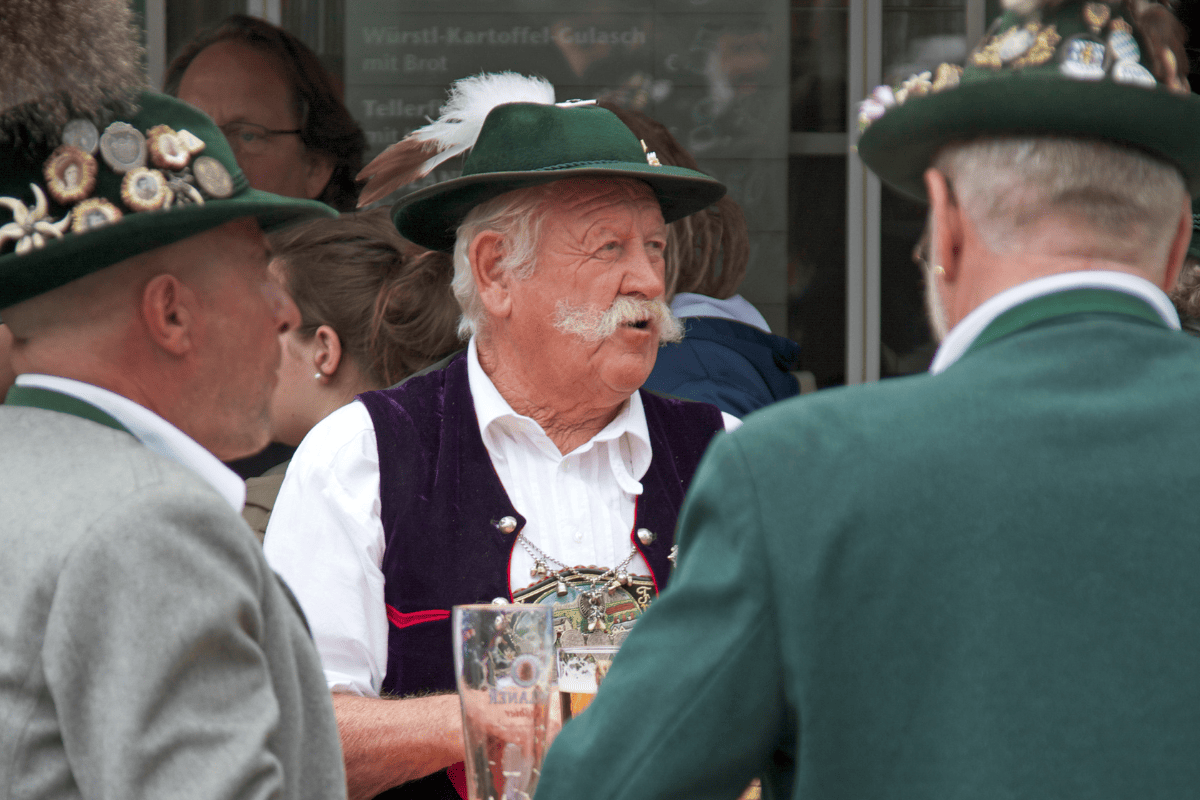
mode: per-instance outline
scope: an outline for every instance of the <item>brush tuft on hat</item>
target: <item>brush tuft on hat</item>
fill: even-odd
[[[554,86],[543,78],[525,76],[514,72],[486,73],[461,79],[452,84],[449,98],[440,111],[438,119],[412,132],[399,142],[390,146],[368,164],[357,176],[358,180],[368,180],[358,198],[360,207],[384,197],[396,189],[426,176],[439,164],[470,149],[474,144],[489,113],[498,106],[509,103],[533,103],[550,105],[555,103]]]
[[[0,128],[0,145],[7,147],[46,144],[55,145],[64,124],[74,117],[88,118],[99,125],[133,107],[133,100],[146,86],[141,47],[128,0],[5,0],[0,36]]]
[[[1145,41],[1152,57],[1151,70],[1158,81],[1172,90],[1182,94],[1190,93],[1187,74],[1189,65],[1186,53],[1186,29],[1173,13],[1174,1],[1170,0],[1163,2],[1156,0],[1124,0],[1130,15]]]

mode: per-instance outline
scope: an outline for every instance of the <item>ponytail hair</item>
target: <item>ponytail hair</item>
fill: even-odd
[[[460,348],[456,330],[460,310],[450,291],[451,259],[448,254],[426,250],[401,237],[391,222],[387,209],[380,208],[329,219],[318,219],[271,234],[272,253],[282,271],[286,286],[301,314],[300,336],[311,337],[321,325],[329,325],[338,335],[344,353],[374,388],[387,388]]]

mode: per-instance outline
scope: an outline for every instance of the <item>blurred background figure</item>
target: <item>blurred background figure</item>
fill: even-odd
[[[795,341],[772,334],[765,319],[752,304],[736,292],[746,274],[749,252],[748,235],[743,210],[727,195],[709,209],[669,224],[666,258],[666,295],[674,314],[684,320],[686,331],[683,342],[661,346],[653,371],[644,386],[653,391],[716,405],[726,412],[739,417],[771,403],[798,394],[801,386],[792,371],[798,368],[800,348]],[[698,164],[661,123],[640,112],[602,101],[600,105],[616,114],[663,164],[699,170]]]
[[[344,104],[342,87],[322,65],[317,55],[295,35],[259,18],[236,14],[191,40],[167,67],[163,89],[207,113],[221,127],[251,187],[287,196],[319,200],[342,212],[355,210],[359,190],[355,180],[366,146],[366,137]],[[254,477],[290,458],[294,449],[273,441],[263,452],[227,464],[243,478]]]
[[[343,103],[343,90],[324,68],[316,54],[296,36],[263,20],[240,14],[230,16],[215,28],[199,35],[168,65],[163,89],[209,114],[225,133],[252,187],[288,196],[320,200],[341,211],[354,210],[358,191],[355,181],[366,145],[366,137]]]
[[[0,322],[0,402],[3,402],[8,390],[13,384],[15,380],[15,374],[11,362],[11,352],[13,341],[11,332],[6,325]]]
[[[273,277],[290,292],[301,314],[301,325],[281,335],[283,356],[270,412],[273,441],[295,447],[315,424],[362,392],[389,387],[461,347],[456,331],[460,310],[448,286],[452,268],[449,254],[425,250],[398,235],[386,209],[377,209],[289,228],[271,237]],[[244,516],[261,540],[288,462],[284,462],[247,481],[248,491]]]
[[[1200,214],[1193,214],[1193,231],[1186,257],[1175,288],[1168,294],[1179,315],[1182,329],[1195,336],[1200,336],[1200,235]]]

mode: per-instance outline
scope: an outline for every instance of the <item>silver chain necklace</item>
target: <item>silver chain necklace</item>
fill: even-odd
[[[556,579],[556,595],[563,598],[568,592],[568,578],[578,578],[579,582],[587,581],[589,585],[587,589],[580,588],[579,606],[582,617],[587,620],[588,632],[606,632],[608,627],[605,617],[606,600],[609,593],[623,586],[629,586],[631,581],[627,568],[637,554],[637,546],[631,546],[631,550],[621,563],[597,575],[585,574],[546,554],[526,537],[523,532],[518,532],[517,540],[534,561],[535,566],[530,573],[531,577],[544,577]]]

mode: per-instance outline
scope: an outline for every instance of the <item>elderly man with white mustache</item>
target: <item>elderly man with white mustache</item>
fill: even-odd
[[[700,172],[661,165],[612,113],[586,102],[554,103],[553,86],[504,73],[459,80],[439,120],[410,135],[367,167],[366,203],[428,173],[440,160],[470,148],[462,176],[410,194],[395,206],[393,218],[402,234],[425,247],[454,251],[453,289],[464,312],[459,332],[470,337],[466,351],[392,389],[367,394],[322,421],[300,445],[282,487],[264,542],[268,559],[294,590],[311,624],[339,720],[351,797],[371,797],[394,786],[388,797],[465,797],[461,719],[454,687],[450,610],[453,605],[496,600],[578,606],[581,636],[610,635],[630,626],[670,577],[676,516],[698,461],[714,435],[739,423],[714,407],[641,392],[661,342],[679,339],[682,331],[663,300],[666,223],[708,207],[724,193],[724,186]],[[611,588],[602,605],[584,598],[599,586]]]

